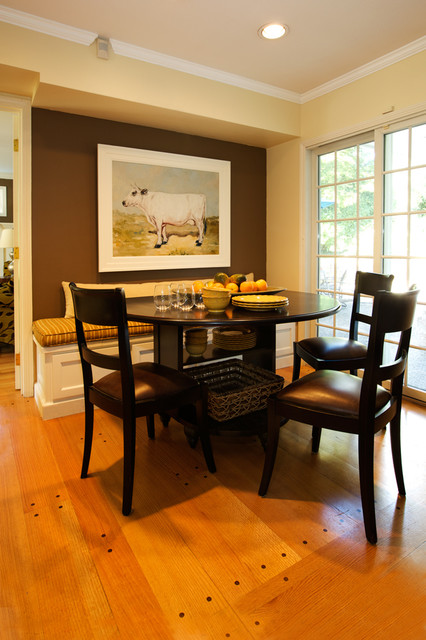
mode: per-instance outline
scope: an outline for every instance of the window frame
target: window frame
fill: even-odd
[[[426,111],[414,117],[399,118],[390,123],[385,124],[381,123],[358,132],[352,132],[346,136],[340,135],[334,139],[330,139],[321,143],[305,145],[305,182],[307,207],[305,208],[307,229],[305,238],[309,238],[310,250],[305,251],[305,280],[310,291],[318,291],[318,263],[319,259],[318,242],[318,202],[319,178],[317,173],[318,169],[318,159],[320,155],[357,145],[370,141],[374,141],[375,150],[374,169],[374,207],[373,224],[374,232],[373,265],[374,271],[382,272],[385,259],[383,237],[384,232],[383,223],[386,215],[383,210],[384,194],[384,161],[385,135],[394,132],[418,125],[426,123]],[[426,402],[426,392],[404,385],[404,395]],[[345,327],[338,327],[338,314],[332,319],[333,327],[333,334],[349,330]],[[310,335],[316,335],[318,326],[322,326],[321,321],[310,323]],[[324,325],[330,326],[329,319],[325,319]],[[426,344],[419,347],[426,350]],[[336,249],[332,255],[336,259]],[[411,259],[408,252],[407,260]],[[353,291],[344,293],[352,294]]]

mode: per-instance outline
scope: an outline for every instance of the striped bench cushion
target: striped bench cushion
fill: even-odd
[[[74,318],[49,318],[34,321],[32,326],[33,334],[37,341],[42,346],[51,346],[60,345],[77,342],[77,338]],[[113,338],[117,336],[117,327],[106,327],[83,323],[87,341],[107,339]],[[154,332],[151,324],[129,321],[129,335],[140,335]]]

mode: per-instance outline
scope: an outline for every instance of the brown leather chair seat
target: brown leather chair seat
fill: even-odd
[[[315,337],[304,339],[298,342],[294,342],[293,349],[293,381],[299,379],[301,362],[303,360],[316,370],[322,369],[349,370],[353,373],[358,369],[364,369],[367,352],[367,347],[358,338],[358,329],[360,321],[366,324],[371,324],[371,316],[361,312],[363,296],[373,296],[380,290],[390,291],[394,276],[358,271],[355,277],[355,284],[352,308],[349,329],[349,334],[347,339],[339,336]]]
[[[367,346],[356,340],[352,340],[339,337],[333,337],[332,339],[325,337],[314,337],[304,339],[298,342],[298,347],[308,352],[315,358],[319,360],[330,361],[339,361],[343,360],[347,361],[347,370],[351,368],[350,360],[365,358],[367,353]]]
[[[362,379],[355,376],[350,376],[342,372],[330,370],[321,370],[303,377],[286,387],[277,394],[277,400],[285,402],[287,406],[337,415],[357,418],[359,414],[362,385]],[[378,384],[376,398],[376,411],[382,409],[391,399],[391,393]]]
[[[135,395],[135,403],[140,403],[157,402],[162,401],[161,409],[167,410],[167,406],[173,405],[174,398],[181,393],[192,389],[197,388],[198,384],[195,379],[174,369],[158,364],[147,362],[135,364],[133,368]],[[119,372],[114,372],[105,376],[93,384],[93,388],[122,402],[122,389],[121,376]]]

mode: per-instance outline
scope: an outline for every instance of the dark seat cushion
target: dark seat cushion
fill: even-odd
[[[170,397],[198,386],[198,383],[188,375],[168,367],[155,363],[145,363],[136,363],[133,367],[135,387],[135,393],[136,403],[140,402],[155,401],[164,397]],[[119,372],[114,372],[105,376],[96,382],[93,387],[105,394],[121,400],[122,396],[121,380],[121,376]]]
[[[351,417],[358,416],[362,379],[352,375],[338,371],[330,370],[319,370],[305,376],[293,382],[277,394],[277,399],[282,401],[287,405],[315,411]],[[376,399],[376,411],[385,406],[391,397],[390,393],[378,384]]]
[[[358,341],[335,337],[315,337],[301,340],[298,345],[317,359],[330,360],[352,359],[365,358],[367,354],[367,347]]]

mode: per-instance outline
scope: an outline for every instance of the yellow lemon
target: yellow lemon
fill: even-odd
[[[265,291],[267,288],[267,282],[263,279],[260,279],[256,280],[257,289],[260,291]]]
[[[199,280],[197,280],[193,282],[194,293],[195,292],[197,293],[201,291],[204,285],[203,281]]]
[[[240,285],[240,291],[243,292],[250,292],[257,291],[257,286],[255,282],[253,281],[242,281]]]

